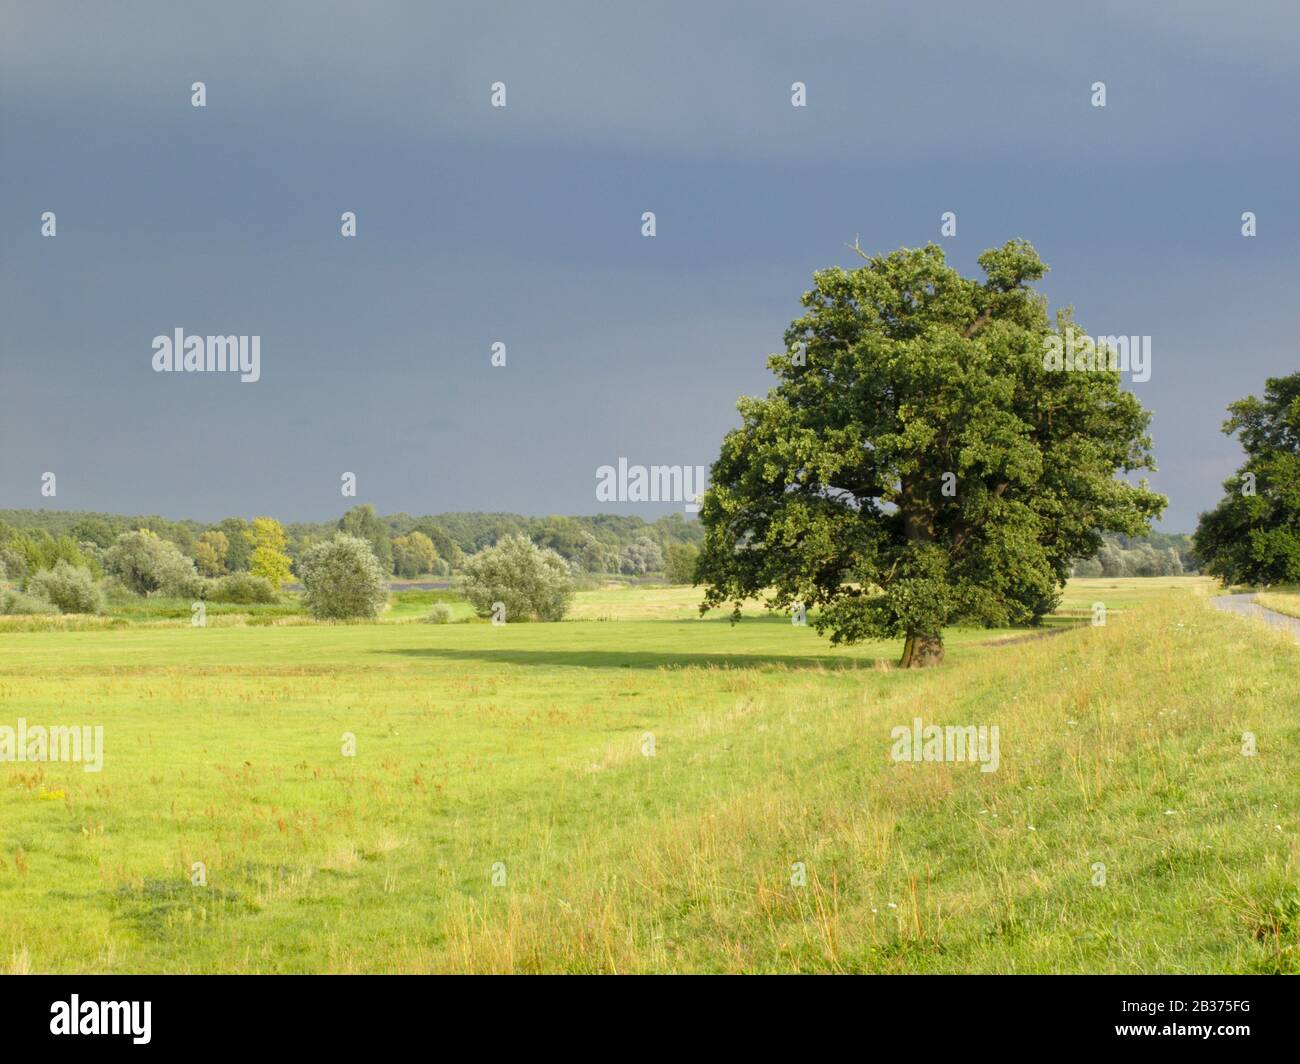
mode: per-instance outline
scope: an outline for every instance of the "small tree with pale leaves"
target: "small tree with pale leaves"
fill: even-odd
[[[535,618],[544,621],[560,621],[568,610],[573,594],[573,581],[567,562],[555,551],[539,548],[522,534],[503,537],[494,545],[472,556],[464,565],[465,580],[464,591],[480,617],[491,615],[495,603],[504,603],[507,621]]]
[[[325,620],[375,619],[386,604],[388,596],[386,574],[366,540],[351,535],[339,534],[334,539],[317,544],[308,550],[299,563],[299,570],[304,588],[302,600],[314,618]]]

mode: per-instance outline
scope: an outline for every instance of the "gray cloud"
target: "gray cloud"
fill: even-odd
[[[944,243],[954,263],[971,272],[982,248],[1025,235],[1054,267],[1042,288],[1092,331],[1152,334],[1156,371],[1138,394],[1154,411],[1159,487],[1174,499],[1165,527],[1186,529],[1213,500],[1237,452],[1217,431],[1225,403],[1296,367],[1294,292],[1297,54],[1300,24],[1285,4],[1250,6],[1249,16],[1208,3],[1098,4],[1067,13],[1042,4],[723,4],[223,5],[5,3],[0,49],[0,240],[3,505],[39,507],[39,472],[60,472],[59,507],[211,516],[267,510],[289,519],[337,513],[339,471],[361,472],[363,497],[385,511],[466,508],[593,512],[594,467],[613,460],[708,463],[733,422],[736,396],[768,387],[765,365],[815,268],[853,261],[842,245],[856,233],[876,250],[937,239],[940,211],[959,212],[959,236]],[[149,339],[173,328],[263,335],[262,383],[159,378],[148,371]],[[358,210],[361,236],[344,242],[336,226],[341,210]],[[1237,219],[1245,208],[1260,213],[1260,237],[1242,240]],[[496,338],[509,344],[510,366],[492,371],[486,353]],[[490,82],[508,83],[508,109],[487,107]],[[40,239],[37,218],[58,211],[59,238]],[[1106,80],[1110,106],[1088,107],[1088,85]],[[808,82],[809,108],[789,107],[791,81]],[[189,107],[191,81],[208,83],[210,107]],[[636,232],[645,209],[660,217],[654,242]]]

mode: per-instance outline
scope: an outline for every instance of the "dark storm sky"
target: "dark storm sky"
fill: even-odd
[[[1152,336],[1152,380],[1132,386],[1150,409],[1168,530],[1189,530],[1239,458],[1236,445],[1218,432],[1225,403],[1300,365],[1295,263],[1300,227],[1300,9],[1293,3],[964,4],[900,3],[682,4],[0,4],[0,505],[198,517],[266,513],[288,520],[331,518],[356,500],[385,512],[472,509],[533,513],[666,512],[674,505],[604,507],[594,499],[595,467],[618,462],[708,465],[735,419],[735,398],[770,386],[764,358],[776,349],[815,268],[855,262],[846,240],[876,251],[940,240],[955,265],[972,274],[980,250],[1022,235],[1053,268],[1041,288],[1092,333]],[[261,335],[262,380],[151,372],[151,339],[180,327],[188,332]],[[339,497],[341,472],[358,473],[358,500]],[[939,240],[940,214],[957,212],[958,236]],[[357,212],[359,236],[339,236],[340,213]],[[807,82],[808,108],[790,107],[790,84]],[[1256,211],[1260,235],[1242,238],[1240,214]],[[40,236],[41,212],[57,212],[58,237]],[[489,107],[492,82],[506,82],[508,107]],[[190,84],[205,81],[209,106],[191,108]],[[658,236],[640,236],[641,212],[657,212]],[[58,474],[57,498],[40,497],[42,472]],[[1090,106],[1092,82],[1106,82],[1108,107]],[[507,344],[507,367],[489,365],[493,341]]]

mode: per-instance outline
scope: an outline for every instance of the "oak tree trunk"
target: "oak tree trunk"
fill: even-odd
[[[904,534],[909,544],[930,544],[934,542],[933,511],[922,501],[918,501],[915,491],[915,486],[909,478],[901,479],[899,508],[903,521]],[[944,653],[942,635],[908,631],[902,658],[899,664],[901,668],[922,668],[942,664]]]
[[[900,668],[923,668],[943,664],[944,648],[941,634],[909,633],[906,638],[903,654],[899,664]]]

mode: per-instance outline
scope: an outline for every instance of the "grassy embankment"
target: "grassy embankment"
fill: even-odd
[[[552,625],[134,626],[106,630],[11,632],[0,636],[0,723],[104,725],[103,772],[60,763],[0,765],[0,971],[1250,971],[1300,971],[1300,713],[1300,648],[1260,626],[1208,609],[1201,580],[1075,581],[1062,605],[1077,616],[1106,601],[1108,624],[1008,644],[1025,633],[950,632],[948,664],[934,671],[897,672],[894,642],[839,649],[785,619],[695,620],[692,591],[648,588],[582,594],[572,621]],[[986,774],[970,763],[893,763],[890,730],[912,722],[1000,726],[1000,769]],[[356,734],[356,757],[341,755],[343,732]],[[207,886],[191,886],[193,863],[206,865]],[[795,863],[805,866],[806,885],[791,885]],[[1255,756],[1243,755],[1243,732],[1255,736]]]

